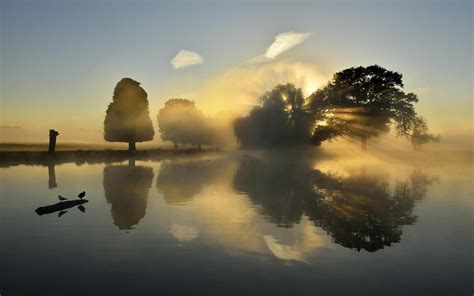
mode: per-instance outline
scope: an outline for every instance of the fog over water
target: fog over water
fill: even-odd
[[[301,294],[314,294],[314,283],[318,283],[318,291],[364,295],[383,289],[385,295],[395,295],[409,291],[418,295],[443,295],[447,292],[460,293],[471,291],[472,227],[472,155],[436,161],[433,155],[385,157],[383,153],[361,153],[356,143],[351,150],[347,144],[348,151],[335,152],[322,149],[299,149],[208,154],[153,161],[132,161],[78,165],[71,163],[49,166],[16,166],[0,169],[2,192],[0,206],[5,222],[1,228],[4,234],[0,256],[6,271],[2,273],[4,292],[14,291],[29,294],[32,289],[54,296],[68,288],[71,295],[102,293],[118,294],[159,292],[242,293],[256,289],[256,284],[267,293],[283,295],[293,290],[296,284]],[[56,203],[58,193],[70,199],[83,190],[87,191],[85,213],[71,207],[58,217],[57,213],[39,216],[34,211],[37,207]],[[173,279],[184,275],[192,285],[177,285]],[[52,287],[47,279],[61,275],[62,279]],[[70,288],[81,277],[81,285]],[[346,285],[336,285],[343,277]]]

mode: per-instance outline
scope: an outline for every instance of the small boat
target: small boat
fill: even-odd
[[[41,216],[41,215],[48,214],[60,211],[74,207],[79,206],[88,202],[88,200],[84,199],[79,199],[75,200],[72,200],[64,201],[51,205],[37,208],[35,211],[37,214]]]

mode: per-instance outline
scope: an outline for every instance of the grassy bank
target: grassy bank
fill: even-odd
[[[209,150],[187,149],[178,150],[166,149],[152,149],[150,150],[140,150],[132,152],[125,150],[86,150],[64,151],[57,151],[54,153],[50,153],[42,151],[0,151],[0,167],[7,167],[19,165],[37,165],[46,166],[67,163],[86,164],[119,162],[129,160],[157,160],[184,155],[203,153]]]

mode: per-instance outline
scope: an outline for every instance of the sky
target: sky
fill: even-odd
[[[471,0],[421,1],[274,1],[266,0],[244,1],[48,1],[0,0],[0,142],[47,140],[49,128],[58,129],[64,141],[102,141],[103,120],[116,83],[123,77],[129,77],[141,82],[148,95],[151,118],[157,133],[156,115],[167,99],[174,97],[193,99],[199,108],[209,114],[225,110],[244,114],[257,100],[258,96],[278,83],[291,82],[302,88],[306,95],[325,84],[335,72],[354,66],[376,64],[403,74],[406,90],[418,94],[420,101],[415,109],[427,119],[433,131],[441,133],[472,131],[473,39],[473,4]]]

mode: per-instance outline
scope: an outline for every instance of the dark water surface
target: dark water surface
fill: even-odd
[[[473,295],[473,163],[445,165],[422,165],[406,162],[385,162],[375,157],[333,157],[318,155],[304,157],[300,154],[261,153],[203,155],[156,162],[146,161],[85,165],[68,164],[44,166],[18,166],[0,169],[0,264],[0,292],[1,296],[20,295],[364,295]],[[59,194],[74,200],[80,191],[86,191],[84,208],[73,207],[41,216],[35,212],[36,208],[57,203]]]

